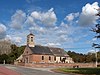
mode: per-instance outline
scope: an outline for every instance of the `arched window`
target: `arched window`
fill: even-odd
[[[31,37],[31,42],[33,42],[33,37]]]

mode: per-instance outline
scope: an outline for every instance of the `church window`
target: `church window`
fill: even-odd
[[[49,60],[51,60],[51,57],[49,55]]]
[[[28,51],[25,52],[28,54]]]
[[[33,42],[33,37],[31,37],[31,42]]]
[[[44,56],[42,56],[42,60],[44,60]]]
[[[55,62],[56,60],[56,55],[54,58]]]

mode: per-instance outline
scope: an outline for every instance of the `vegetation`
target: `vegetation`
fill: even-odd
[[[96,33],[95,39],[96,37],[99,42],[100,38],[100,8],[99,11],[98,9],[99,13],[95,15],[99,17],[98,22],[95,26],[95,28],[92,28],[92,31]],[[93,43],[92,47],[93,46],[95,48],[99,48],[100,50],[100,42],[98,43]]]
[[[5,54],[0,55],[0,62],[1,64],[4,63],[5,60],[5,63],[9,64],[7,63],[11,64],[9,63],[13,64],[14,63],[14,59],[15,60],[23,53],[25,46],[18,47],[14,44],[12,44],[11,47],[11,53],[7,54],[9,55]]]
[[[72,58],[74,62],[79,63],[86,63],[95,62],[96,61],[95,54],[95,53],[90,53],[86,54],[76,53],[72,51],[68,51],[67,54]],[[98,62],[100,62],[100,52],[96,53],[99,54],[97,56]]]
[[[100,68],[60,68],[55,70],[53,70],[57,72],[70,73],[75,73],[79,74],[92,75],[92,74],[95,75],[100,75]]]
[[[18,47],[14,44],[12,45],[11,46],[11,53],[7,55],[8,54],[4,54],[0,55],[0,63],[4,63],[4,61],[7,63],[14,63],[14,59],[15,60],[23,53],[25,46]],[[72,52],[70,51],[67,52],[70,57],[72,57],[73,61],[77,63],[86,63],[95,62],[96,58],[95,59],[95,54],[93,53],[84,54]],[[98,54],[98,62],[100,62],[100,52],[96,53]]]

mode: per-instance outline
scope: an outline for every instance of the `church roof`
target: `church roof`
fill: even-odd
[[[56,56],[70,56],[63,50],[65,49],[58,48],[50,47],[50,51]]]
[[[34,34],[30,33],[30,34],[26,36],[28,36],[33,35],[31,36],[36,36]]]
[[[35,47],[29,47],[31,50],[33,54],[38,54],[49,55],[62,56],[68,56],[67,53],[63,50],[65,49],[51,47],[45,46],[36,45]]]
[[[50,47],[41,46],[37,45],[34,47],[29,47],[33,53],[34,54],[42,54],[45,55],[43,54],[48,55],[53,55],[49,48]]]

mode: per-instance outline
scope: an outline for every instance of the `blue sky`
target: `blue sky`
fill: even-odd
[[[35,36],[35,43],[38,45],[51,46],[63,48],[67,51],[69,50],[81,53],[87,53],[87,52],[92,50],[92,48],[91,46],[93,42],[97,42],[97,39],[93,38],[95,34],[96,33],[94,33],[90,31],[93,26],[98,22],[95,21],[99,18],[98,17],[94,15],[98,13],[99,12],[95,9],[98,9],[100,5],[100,0],[72,0],[74,1],[68,0],[18,0],[8,0],[10,1],[4,0],[0,0],[0,40],[9,40],[9,39],[14,43],[18,45],[25,45],[26,43],[26,37],[30,32],[31,31]]]

